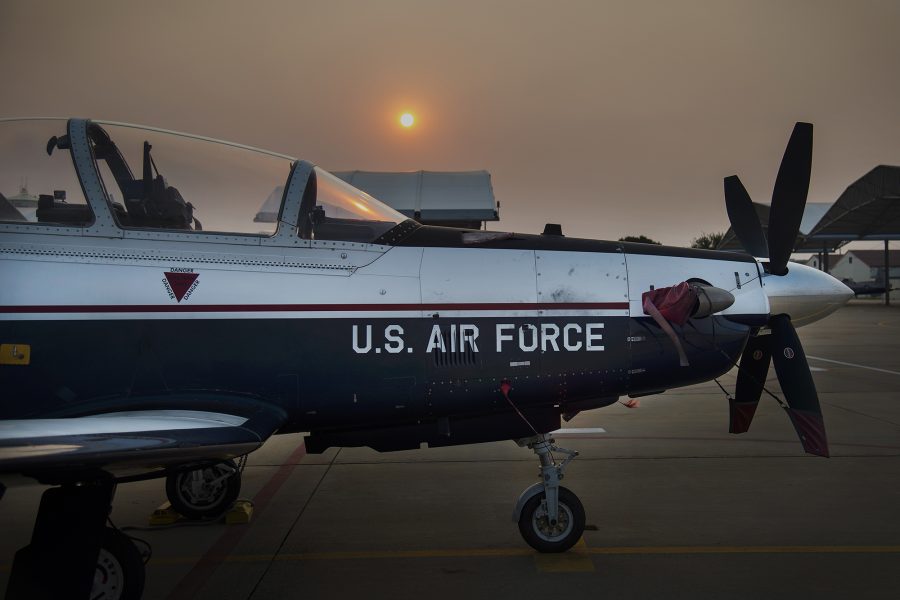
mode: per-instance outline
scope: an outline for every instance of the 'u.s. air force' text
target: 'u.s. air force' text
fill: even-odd
[[[516,325],[509,323],[497,323],[494,328],[494,344],[480,342],[481,331],[477,325],[469,324],[433,325],[427,339],[422,339],[419,343],[424,345],[426,353],[439,352],[444,353],[493,351],[500,352],[516,349],[526,352],[554,352],[603,351],[603,322],[582,324],[574,323],[559,324],[549,323]],[[413,353],[417,347],[414,342],[408,342],[403,325],[391,324],[373,331],[373,325],[352,325],[352,348],[358,355],[370,352],[396,354],[403,352]]]

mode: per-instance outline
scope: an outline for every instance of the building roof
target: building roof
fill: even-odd
[[[411,172],[375,172],[357,171],[333,172],[334,175],[380,200],[406,216],[423,222],[460,221],[495,221],[499,219],[498,208],[492,188],[490,173],[486,171],[446,172],[417,171]]]
[[[845,255],[839,254],[828,254],[828,270],[830,271],[843,259]],[[814,263],[818,265],[822,255],[813,255],[803,263],[809,265]]]

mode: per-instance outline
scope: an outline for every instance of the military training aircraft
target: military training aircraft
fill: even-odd
[[[19,190],[24,177],[35,194],[0,199],[0,481],[25,477],[50,486],[43,494],[30,545],[15,553],[6,598],[141,597],[142,557],[126,535],[106,525],[117,484],[164,476],[168,498],[179,512],[191,518],[215,518],[235,499],[241,483],[237,461],[278,433],[305,432],[308,453],[341,446],[368,446],[380,452],[514,439],[540,460],[541,480],[521,493],[514,517],[526,542],[540,552],[564,552],[581,537],[586,518],[580,500],[559,482],[574,452],[557,447],[550,433],[579,412],[716,378],[739,364],[736,393],[730,407],[731,432],[747,431],[773,361],[787,412],[807,453],[829,455],[816,389],[795,327],[823,318],[853,296],[848,288],[827,274],[789,261],[806,200],[811,168],[812,125],[799,122],[792,133],[774,187],[767,240],[738,177],[725,179],[726,206],[732,224],[747,254],[568,238],[553,226],[538,236],[422,226],[309,162],[250,147],[164,130],[96,120],[10,119],[0,122],[0,191]],[[273,193],[281,202],[273,223],[255,217],[257,207]]]

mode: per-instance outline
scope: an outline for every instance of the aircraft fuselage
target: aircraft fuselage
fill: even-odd
[[[531,431],[498,390],[504,380],[512,386],[509,397],[540,430],[557,427],[560,414],[606,405],[622,396],[647,394],[710,379],[730,369],[743,348],[752,323],[769,313],[756,262],[746,255],[541,236],[518,236],[470,247],[448,241],[461,238],[462,232],[423,227],[402,246],[378,247],[331,242],[308,248],[278,249],[232,243],[175,243],[159,240],[98,239],[41,235],[7,235],[2,245],[3,293],[0,340],[30,347],[30,364],[4,368],[1,419],[67,416],[153,407],[177,408],[178,397],[191,397],[192,407],[207,391],[251,396],[284,409],[290,417],[282,431],[310,431],[310,447],[364,444],[383,449],[463,443],[517,437]],[[691,320],[680,330],[691,368],[680,367],[675,346],[641,308],[641,292],[690,279],[700,280],[733,293],[737,302],[722,314]]]

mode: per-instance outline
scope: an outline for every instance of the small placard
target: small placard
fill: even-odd
[[[0,365],[28,365],[30,362],[30,345],[26,344],[0,344]]]

